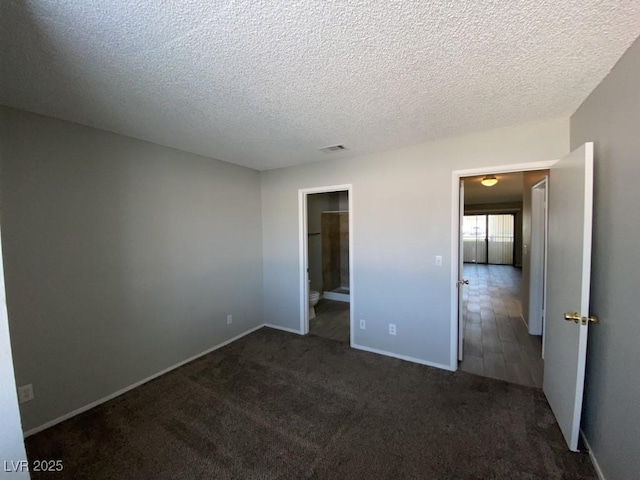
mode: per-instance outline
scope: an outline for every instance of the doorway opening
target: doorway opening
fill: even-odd
[[[532,304],[531,286],[539,287],[538,275],[544,277],[544,256],[532,256],[532,239],[546,238],[543,223],[533,221],[533,185],[546,178],[548,170],[535,170],[524,172],[492,173],[499,181],[488,188],[481,183],[485,175],[460,177],[459,266],[462,282],[459,286],[459,368],[467,372],[529,386],[541,388],[543,379],[542,329],[532,328],[530,313]],[[530,281],[535,270],[536,282]]]
[[[303,334],[310,334],[338,341],[352,343],[353,322],[351,304],[353,300],[352,237],[352,198],[350,185],[336,186],[299,190],[301,265],[300,289],[301,329]]]
[[[545,326],[546,296],[546,273],[548,233],[547,229],[548,221],[548,174],[543,179],[531,187],[531,223],[530,274],[528,325],[530,335],[541,335],[543,340],[542,349],[543,360],[545,348],[543,331]]]
[[[532,203],[537,190],[541,191],[544,184],[546,227],[542,238],[546,240],[542,257],[545,259],[542,288],[542,331],[544,350],[543,390],[570,450],[577,451],[583,399],[587,343],[589,325],[599,321],[589,310],[590,291],[593,205],[594,147],[593,142],[587,142],[558,160],[511,165],[500,167],[452,171],[452,278],[457,281],[451,282],[451,367],[456,370],[458,358],[464,360],[464,336],[463,299],[467,281],[463,278],[462,221],[464,215],[465,177],[516,172],[529,172],[533,170],[550,170],[549,180],[532,189]],[[522,275],[522,284],[531,280],[531,271]],[[530,285],[522,286],[522,293],[530,292]],[[523,305],[522,311],[528,313],[530,305]]]

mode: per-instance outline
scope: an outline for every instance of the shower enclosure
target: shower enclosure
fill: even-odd
[[[323,212],[321,219],[322,245],[322,262],[323,294],[324,298],[346,301],[349,301],[349,213],[345,211],[335,211],[333,212]]]

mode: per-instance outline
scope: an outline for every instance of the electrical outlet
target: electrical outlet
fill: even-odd
[[[18,390],[18,395],[19,403],[24,403],[30,401],[34,399],[34,393],[32,384],[28,384],[17,388],[19,389]]]
[[[361,319],[360,322],[360,329],[361,329],[365,330],[366,328],[366,324],[364,319]]]
[[[443,262],[443,257],[441,255],[437,255],[435,258],[435,265],[438,266],[442,266]]]
[[[389,334],[392,335],[396,335],[396,324],[389,324]]]
[[[232,324],[233,318],[232,320],[232,315],[230,314],[228,315],[227,316],[227,325],[228,325]]]

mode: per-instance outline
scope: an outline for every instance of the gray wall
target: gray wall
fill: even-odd
[[[354,283],[351,287],[355,320],[367,320],[367,330],[355,329],[354,344],[445,366],[451,366],[451,289],[453,281],[451,271],[453,170],[557,159],[568,153],[568,119],[480,133],[357,158],[336,160],[262,172],[262,183],[265,322],[296,330],[300,328],[298,221],[298,189],[343,184],[353,184],[352,200]],[[388,335],[389,322],[397,323],[397,336]],[[443,266],[435,266],[435,255],[443,255]]]
[[[338,210],[347,211],[349,210],[348,192],[344,191],[338,193]]]
[[[67,122],[3,107],[0,111],[2,220],[7,298],[17,384],[33,383],[36,399],[21,406],[24,429],[29,430],[163,370],[262,323],[262,280],[260,179],[257,171]],[[233,314],[233,325],[226,326],[226,314]]]
[[[26,456],[18,404],[8,325],[2,258],[0,256],[0,433],[0,468],[5,469],[5,461],[11,466],[26,460]],[[29,479],[29,474],[25,472],[14,472],[10,474],[4,474],[8,477]]]
[[[640,40],[636,40],[609,75],[594,91],[571,118],[571,147],[575,148],[588,141],[595,141],[595,182],[591,312],[600,317],[601,323],[590,327],[583,423],[583,429],[606,479],[615,480],[638,478],[640,467],[640,323],[638,311],[638,291],[640,283],[640,256],[637,251],[640,240],[640,218],[638,184],[640,177]]]

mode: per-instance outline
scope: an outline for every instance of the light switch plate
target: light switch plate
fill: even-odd
[[[19,389],[18,390],[18,399],[20,404],[30,401],[34,399],[34,393],[32,384],[28,384],[17,388]]]

